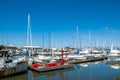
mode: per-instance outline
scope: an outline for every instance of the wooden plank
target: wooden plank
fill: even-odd
[[[77,60],[69,61],[68,63],[72,64],[81,63],[90,62],[103,60],[108,58],[104,56],[105,57],[99,57],[91,59],[81,60]]]

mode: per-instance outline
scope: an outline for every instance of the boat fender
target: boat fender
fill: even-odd
[[[32,65],[32,68],[37,69],[38,69],[38,64],[36,63]]]

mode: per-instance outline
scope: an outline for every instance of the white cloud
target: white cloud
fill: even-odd
[[[110,29],[107,27],[103,28],[107,31]]]
[[[103,28],[105,29],[105,31],[112,33],[120,33],[120,30],[113,30],[107,27]]]
[[[120,33],[120,31],[113,30],[112,32],[115,33]]]

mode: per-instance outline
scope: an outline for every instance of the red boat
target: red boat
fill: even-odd
[[[41,63],[43,65],[41,65],[38,63],[33,64],[31,68],[31,69],[36,71],[39,72],[43,72],[57,70],[64,69],[73,67],[73,65],[71,64],[65,63],[65,60],[63,58],[63,52],[64,52],[62,48],[61,60],[57,62]]]

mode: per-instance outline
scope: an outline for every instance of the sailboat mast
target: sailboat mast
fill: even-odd
[[[2,43],[4,45],[5,45],[4,42],[4,36],[3,35],[4,35],[2,31]]]
[[[27,47],[28,45],[32,46],[32,35],[31,31],[30,18],[30,14],[28,14],[28,22],[27,35]]]
[[[111,50],[113,50],[113,42],[111,45]]]
[[[52,56],[52,60],[54,56],[54,52],[52,48],[53,48],[53,34],[51,34],[51,39],[52,39],[51,44]]]
[[[29,31],[30,43],[31,47],[32,45],[32,35],[31,30],[30,19],[30,14],[28,14],[28,21]]]
[[[30,21],[29,20],[31,20],[29,19],[30,17],[28,13],[28,24],[27,24],[27,47],[30,44],[28,42],[29,42],[29,23]],[[28,47],[27,48],[28,48]]]
[[[73,49],[74,47],[74,35],[72,36],[73,42]]]
[[[43,50],[44,48],[44,34],[43,36]]]
[[[80,48],[80,44],[79,37],[78,25],[77,25],[76,29],[77,33],[77,48],[79,49]]]
[[[91,39],[90,41],[91,37],[91,31],[89,29],[88,39],[89,37],[89,46],[91,49]]]
[[[30,44],[32,47],[32,36],[31,29],[31,25],[30,27]]]
[[[29,45],[30,47],[31,45],[31,51],[30,56],[33,52],[32,39],[31,27],[30,22],[30,14],[28,12],[28,20],[27,33],[27,50]]]
[[[51,44],[50,45],[51,41],[51,36],[49,31],[49,40],[48,38],[49,42],[49,49],[52,47],[50,46]]]

